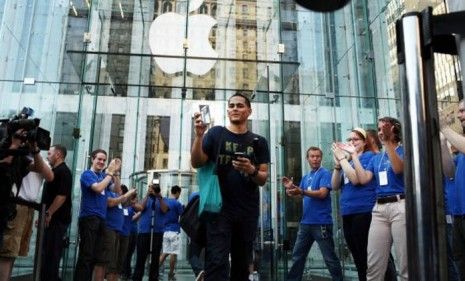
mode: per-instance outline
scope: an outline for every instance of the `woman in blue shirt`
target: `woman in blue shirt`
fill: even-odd
[[[366,280],[368,234],[370,226],[372,209],[375,203],[376,195],[375,191],[376,183],[374,178],[365,185],[360,184],[353,167],[353,162],[346,159],[344,151],[337,146],[341,143],[333,143],[332,148],[335,164],[332,176],[332,186],[334,190],[341,189],[340,204],[340,208],[343,221],[343,226],[344,236],[348,247],[351,252],[358,272],[359,280]],[[368,149],[367,136],[366,132],[361,128],[354,128],[351,132],[348,139],[348,144],[358,155],[361,165],[366,168],[369,162],[376,154]]]
[[[406,227],[405,212],[405,189],[403,179],[403,148],[401,145],[401,125],[398,120],[390,117],[384,117],[378,120],[378,136],[384,147],[384,151],[373,157],[369,162],[367,167],[363,167],[361,160],[356,152],[350,149],[346,150],[351,154],[355,170],[358,183],[363,184],[367,184],[374,179],[376,180],[376,202],[372,212],[372,219],[369,232],[367,254],[367,280],[383,280],[388,262],[392,244],[394,244],[396,254],[399,265],[399,275],[402,280],[408,280],[407,255]]]

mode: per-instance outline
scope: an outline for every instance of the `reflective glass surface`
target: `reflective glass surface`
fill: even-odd
[[[309,169],[304,152],[311,146],[320,146],[324,153],[323,166],[332,168],[331,142],[346,140],[353,127],[375,128],[379,116],[400,117],[403,109],[400,98],[394,22],[404,12],[434,4],[436,14],[446,12],[443,3],[428,0],[419,7],[400,0],[353,0],[344,8],[332,13],[317,13],[306,10],[290,0],[183,0],[106,0],[44,1],[0,0],[0,116],[9,117],[25,106],[33,108],[41,126],[51,132],[52,142],[65,145],[68,150],[67,164],[73,170],[73,220],[69,233],[70,244],[63,259],[63,275],[67,281],[74,267],[77,248],[77,216],[79,212],[80,192],[79,176],[89,165],[88,153],[97,148],[107,149],[110,158],[118,156],[123,159],[122,182],[138,189],[141,198],[147,187],[147,171],[154,170],[163,173],[165,188],[176,183],[183,187],[182,203],[186,203],[188,193],[196,190],[195,171],[190,165],[190,150],[193,138],[193,115],[201,104],[209,104],[214,125],[227,125],[226,112],[227,99],[238,91],[252,98],[253,111],[249,124],[251,130],[266,137],[270,144],[271,158],[268,182],[261,189],[261,217],[258,228],[258,246],[262,254],[260,272],[266,280],[283,280],[290,264],[290,257],[302,211],[301,202],[286,198],[280,178],[291,175],[298,182]],[[458,100],[457,83],[458,64],[456,57],[441,55],[435,60],[441,70],[437,73],[439,105],[447,109]],[[347,280],[356,280],[356,271],[343,237],[337,192],[332,192],[335,248],[342,261]],[[328,276],[320,253],[315,245],[308,257],[305,274]],[[19,258],[15,264],[13,276],[32,272],[34,243],[27,258]],[[185,251],[179,257],[179,267],[188,270]]]

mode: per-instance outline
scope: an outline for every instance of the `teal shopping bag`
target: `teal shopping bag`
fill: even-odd
[[[203,166],[197,169],[197,183],[198,181],[200,199],[199,206],[199,215],[202,220],[210,220],[216,217],[220,211],[222,206],[222,199],[218,177],[216,173],[216,164],[210,161]]]

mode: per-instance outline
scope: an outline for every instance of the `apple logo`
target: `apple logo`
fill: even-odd
[[[149,44],[152,54],[157,55],[184,56],[184,51],[183,44],[185,40],[186,16],[177,13],[169,12],[157,17],[152,23],[149,32]],[[187,56],[217,58],[218,54],[212,47],[209,41],[209,34],[212,28],[217,22],[215,19],[207,15],[197,14],[188,17],[188,32],[187,37],[189,41],[187,52]],[[154,57],[155,61],[162,71],[168,74],[172,74],[183,71],[184,67],[184,58],[179,58]],[[204,75],[212,69],[216,62],[216,60],[187,59],[186,70],[191,73],[197,75]],[[204,0],[191,0],[188,5],[189,7],[189,12],[192,12],[200,7]]]

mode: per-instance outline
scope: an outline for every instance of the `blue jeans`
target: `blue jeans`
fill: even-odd
[[[307,256],[314,241],[317,242],[324,259],[326,265],[332,277],[332,281],[342,281],[343,277],[340,262],[335,253],[335,248],[332,236],[332,225],[312,225],[300,224],[300,225],[293,251],[292,258],[293,264],[288,274],[287,279],[289,281],[301,281]]]

